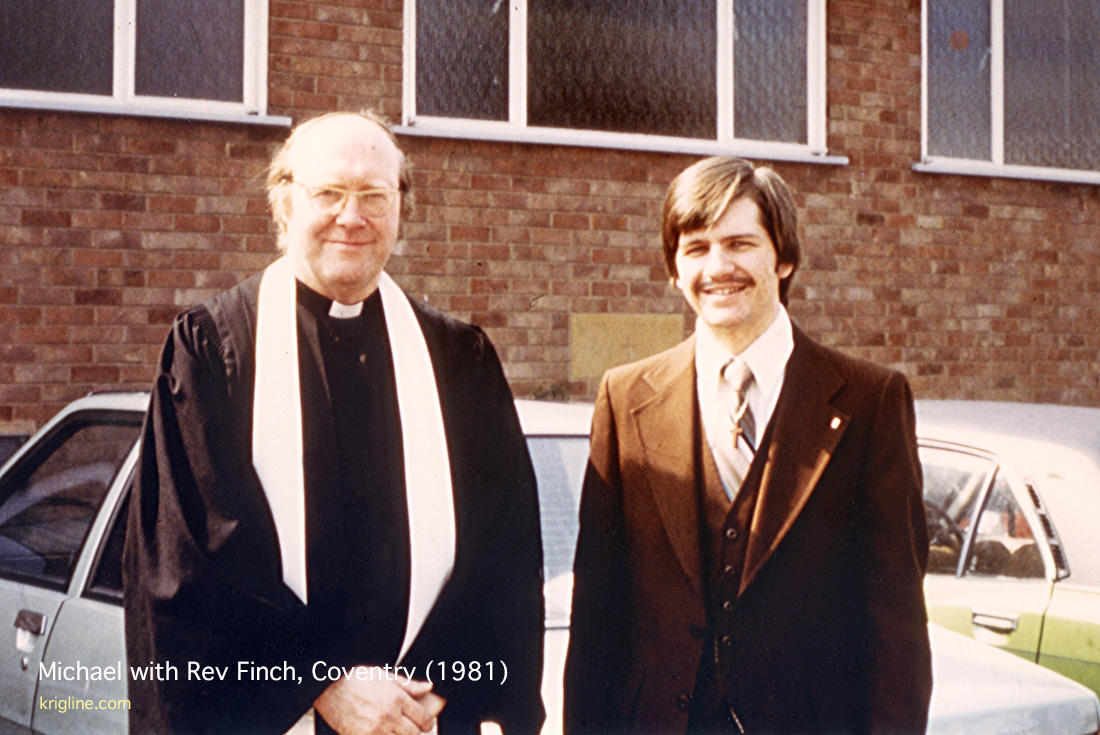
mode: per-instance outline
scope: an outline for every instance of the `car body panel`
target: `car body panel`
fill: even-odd
[[[1059,675],[935,625],[929,627],[934,657],[934,682],[927,735],[997,735],[1021,733],[1093,733],[1097,728],[1097,705],[1086,688]],[[983,716],[975,717],[975,701],[982,702]]]
[[[73,717],[80,716],[80,732],[95,735],[117,734],[127,729],[128,711],[116,704],[128,699],[126,678],[128,670],[125,646],[124,617],[121,605],[83,597],[75,597],[66,602],[59,612],[43,661],[45,668],[73,666],[78,662],[88,667],[99,666],[103,677],[97,679],[92,672],[86,677],[71,680],[43,677],[39,684],[36,701],[41,700],[86,700],[94,703],[91,709],[63,712],[56,708],[36,706],[33,724],[34,732],[46,735],[64,735],[73,732]]]
[[[1037,660],[1044,618],[1050,600],[1052,585],[1048,580],[1014,580],[1016,586],[1009,586],[994,579],[948,577],[930,574],[925,577],[925,593],[929,603],[930,619],[941,626],[970,636],[984,643],[1002,648],[1033,662]]]
[[[1057,585],[1046,614],[1038,663],[1061,673],[1087,686],[1095,692],[1100,692],[1100,593],[1096,589],[1078,588],[1068,585]]]
[[[58,611],[66,597],[66,593],[52,590],[45,590],[7,580],[0,580],[0,621],[6,634],[0,646],[0,718],[27,728],[28,733],[31,725],[39,674],[39,665],[56,620]],[[42,633],[37,634],[14,626],[17,616],[41,615]]]

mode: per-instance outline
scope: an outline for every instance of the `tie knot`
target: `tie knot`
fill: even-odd
[[[722,372],[723,377],[734,391],[742,398],[753,380],[753,375],[751,370],[745,361],[740,358],[735,357],[724,366]]]

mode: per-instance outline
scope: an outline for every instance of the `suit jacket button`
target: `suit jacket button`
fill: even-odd
[[[728,648],[732,646],[732,638],[728,635],[723,635],[720,640],[722,646]]]
[[[723,574],[727,576],[733,575],[736,569],[731,565],[726,565],[723,570]]]
[[[688,694],[681,693],[678,698],[677,703],[677,708],[681,711],[687,711],[690,706],[690,698]]]
[[[733,604],[731,600],[725,600],[722,605],[722,609],[727,612],[732,611],[733,607]]]
[[[728,528],[725,532],[727,539],[732,540],[736,540],[739,535],[737,529],[733,528]]]

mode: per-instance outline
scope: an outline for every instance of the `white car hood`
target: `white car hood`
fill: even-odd
[[[1100,709],[1095,695],[1083,686],[1047,669],[1041,668],[1013,655],[979,643],[969,638],[935,625],[929,625],[935,672],[950,672],[950,679],[934,678],[928,735],[1002,735],[1006,733],[1042,733],[1046,735],[1077,735],[1096,733],[1100,725]]]

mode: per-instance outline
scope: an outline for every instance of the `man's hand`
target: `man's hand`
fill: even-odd
[[[353,678],[342,678],[328,687],[314,702],[315,712],[341,735],[417,735],[431,731],[435,724],[435,718],[443,708],[445,700],[433,692],[431,683],[412,679],[407,685],[391,680],[360,680]]]

